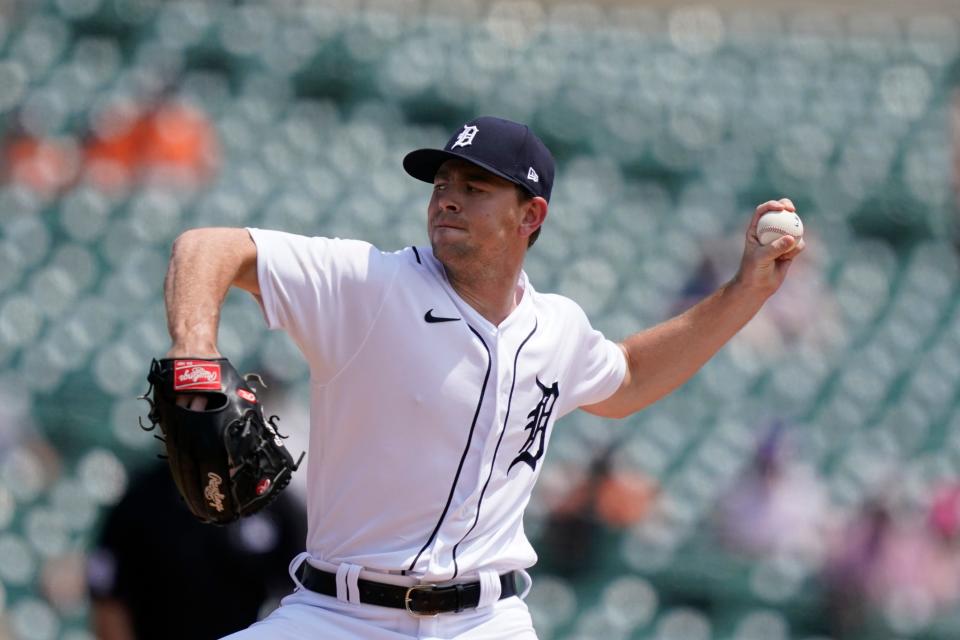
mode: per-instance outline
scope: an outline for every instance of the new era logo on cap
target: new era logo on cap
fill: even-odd
[[[549,201],[554,175],[554,159],[545,145],[526,125],[499,118],[485,116],[466,122],[449,140],[443,149],[421,149],[410,152],[403,160],[403,166],[410,175],[420,180],[432,183],[439,168],[447,160],[456,158],[468,161],[520,186],[535,196],[539,196]]]

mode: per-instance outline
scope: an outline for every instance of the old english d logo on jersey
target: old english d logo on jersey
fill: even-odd
[[[522,462],[528,464],[535,471],[538,462],[545,452],[545,437],[551,415],[558,396],[558,382],[554,382],[551,386],[545,386],[537,377],[536,382],[542,394],[542,398],[528,415],[529,421],[524,429],[529,431],[528,437],[517,456],[511,463],[508,472],[518,463]],[[535,452],[531,454],[531,450],[536,443],[537,447]]]

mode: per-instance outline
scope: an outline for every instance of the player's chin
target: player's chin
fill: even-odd
[[[470,249],[467,242],[462,238],[453,238],[451,234],[439,233],[432,233],[430,237],[432,250],[435,257],[442,262],[445,262],[459,259],[469,255]]]
[[[467,234],[464,230],[451,227],[434,227],[431,231],[430,236],[431,242],[435,249],[442,246],[457,247],[461,247],[465,245],[467,240]]]

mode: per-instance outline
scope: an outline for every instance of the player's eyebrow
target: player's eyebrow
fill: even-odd
[[[476,182],[494,183],[497,177],[492,174],[479,168],[465,168],[451,170],[447,168],[442,168],[437,171],[434,180],[449,180],[453,171],[458,171],[465,180]]]

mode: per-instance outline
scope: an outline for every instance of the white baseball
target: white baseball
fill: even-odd
[[[784,210],[782,211],[768,212],[761,217],[757,224],[757,234],[761,245],[768,245],[784,235],[793,236],[798,243],[803,236],[803,223],[796,213]]]

